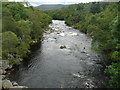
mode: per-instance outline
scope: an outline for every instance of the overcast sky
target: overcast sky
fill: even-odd
[[[21,1],[27,1],[30,2],[31,5],[33,5],[33,6],[37,6],[42,4],[75,4],[75,3],[81,3],[82,2],[82,3],[85,3],[85,2],[93,2],[93,1],[103,1],[103,0],[8,0],[8,1],[19,1],[20,3]],[[115,1],[115,0],[112,1]],[[108,0],[108,1],[110,1]],[[107,1],[107,0],[106,0]]]

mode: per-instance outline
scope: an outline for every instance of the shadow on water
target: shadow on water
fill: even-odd
[[[21,63],[25,66],[27,66],[31,60],[36,54],[36,53],[38,50],[41,51],[41,41],[40,41],[37,43],[32,45],[30,49],[31,53],[27,56],[29,57],[24,58],[23,62]]]
[[[30,46],[32,48],[28,49],[32,52],[26,57],[22,59],[24,60],[20,63],[22,64],[14,65],[12,71],[9,72],[11,72],[9,76],[6,78],[8,78],[13,81],[17,81],[19,77],[20,73],[18,71],[21,69],[19,68],[24,68],[24,70],[26,70],[30,67],[29,63],[30,65],[32,58],[34,58],[36,54],[36,53],[39,49],[41,52],[41,41],[39,41],[39,42]]]

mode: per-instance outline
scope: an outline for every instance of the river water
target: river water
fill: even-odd
[[[86,35],[80,32],[80,31],[66,25],[64,21],[54,20],[53,19],[52,24],[49,25],[50,29],[51,30],[46,31],[43,36],[43,39],[40,46],[29,58],[28,62],[24,64],[24,63],[19,66],[16,70],[11,73],[10,78],[12,80],[17,82],[21,85],[27,86],[31,88],[90,88],[107,87],[106,82],[106,78],[103,72],[104,67],[102,66],[103,60],[102,56],[98,54],[91,50],[91,43],[92,39]]]

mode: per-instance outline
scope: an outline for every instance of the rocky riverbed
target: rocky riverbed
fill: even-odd
[[[12,66],[9,65],[7,60],[0,60],[0,89],[4,89],[15,88],[28,88],[26,86],[22,86],[18,85],[18,83],[10,81],[7,77],[8,73],[9,74],[11,73],[8,71],[12,70]]]

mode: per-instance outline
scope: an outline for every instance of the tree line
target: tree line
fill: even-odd
[[[2,58],[4,60],[8,60],[10,64],[16,64],[21,62],[19,61],[23,61],[21,60],[29,55],[27,54],[30,54],[30,47],[34,44],[41,40],[43,31],[47,29],[49,24],[51,23],[51,17],[48,15],[44,13],[44,12],[32,7],[33,6],[28,6],[24,7],[25,3],[15,2],[3,2],[2,5],[2,34],[1,33],[0,35],[2,35]],[[28,5],[27,2],[26,5]]]
[[[108,67],[107,65],[106,68],[105,73],[109,74],[110,78],[109,83],[110,87],[115,88],[120,88],[120,3],[118,2],[93,2],[89,3],[84,3],[72,5],[66,8],[62,8],[57,10],[47,11],[44,12],[48,14],[54,19],[61,20],[65,20],[65,23],[68,25],[78,29],[88,35],[92,37],[93,41],[92,42],[92,49],[103,54],[106,59],[109,63]]]

